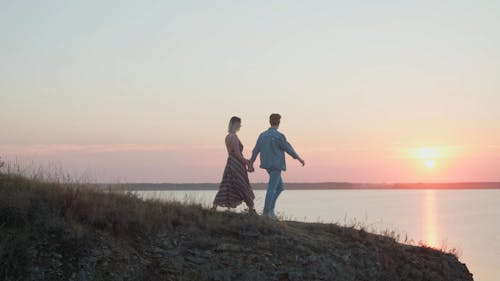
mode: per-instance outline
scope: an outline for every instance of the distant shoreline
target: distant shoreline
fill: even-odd
[[[323,183],[286,183],[286,189],[293,190],[423,190],[427,189],[446,190],[491,190],[500,189],[500,182],[468,182],[446,183],[397,183],[385,184],[363,183],[325,182]],[[220,183],[124,183],[122,184],[99,184],[97,185],[112,189],[132,191],[178,191],[191,190],[195,191],[210,190],[217,190]],[[262,190],[267,188],[267,183],[255,183],[251,186],[256,190]]]

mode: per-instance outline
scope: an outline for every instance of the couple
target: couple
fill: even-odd
[[[232,117],[229,122],[228,131],[225,142],[228,153],[228,158],[221,183],[218,192],[215,197],[212,209],[215,210],[217,206],[233,208],[244,202],[245,202],[249,209],[249,213],[256,214],[253,201],[255,197],[250,184],[247,172],[254,172],[253,164],[256,159],[258,154],[260,154],[260,167],[268,171],[269,177],[269,181],[265,199],[265,203],[263,215],[273,219],[277,218],[274,211],[276,201],[283,190],[283,182],[281,176],[281,172],[286,170],[285,157],[285,152],[297,160],[304,166],[305,162],[295,151],[287,141],[284,135],[278,131],[281,118],[280,114],[271,114],[269,122],[272,127],[260,134],[252,154],[251,159],[247,159],[242,155],[243,147],[236,133],[241,129],[241,119],[238,117]]]

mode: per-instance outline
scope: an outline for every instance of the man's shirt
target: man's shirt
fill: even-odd
[[[299,157],[298,155],[290,144],[286,139],[285,135],[281,133],[276,129],[272,127],[260,134],[252,154],[251,160],[252,162],[256,160],[258,154],[260,153],[260,167],[264,169],[273,170],[286,170],[285,152],[295,159]]]

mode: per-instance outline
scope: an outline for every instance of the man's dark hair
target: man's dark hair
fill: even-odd
[[[272,113],[274,114],[271,114],[269,118],[269,123],[270,121],[271,126],[276,126],[280,124],[281,115],[276,113]]]

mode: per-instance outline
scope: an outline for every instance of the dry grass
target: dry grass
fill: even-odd
[[[213,212],[192,201],[180,202],[165,202],[155,199],[141,199],[136,194],[129,192],[116,192],[109,190],[104,190],[94,186],[80,183],[63,182],[37,176],[29,178],[15,173],[2,173],[0,177],[0,216],[7,217],[6,212],[16,212],[15,220],[24,221],[15,223],[23,224],[29,221],[29,212],[47,212],[54,216],[61,217],[67,222],[91,226],[97,229],[108,231],[116,235],[143,236],[156,232],[173,230],[179,227],[193,227],[201,230],[218,231],[222,228],[231,228],[228,217],[241,217],[240,222],[266,227],[275,228],[277,225],[261,218],[226,212]]]
[[[182,202],[164,202],[152,199],[144,200],[131,193],[116,192],[81,183],[55,181],[45,177],[36,176],[28,177],[9,171],[9,173],[0,173],[0,238],[0,276],[5,276],[4,280],[18,280],[11,277],[28,276],[26,270],[36,268],[38,264],[53,258],[40,258],[40,255],[59,253],[71,261],[63,264],[63,273],[73,272],[78,266],[78,257],[88,256],[87,249],[95,248],[100,236],[115,236],[117,241],[128,241],[141,243],[140,249],[146,249],[149,241],[158,234],[189,235],[191,240],[201,245],[208,237],[226,236],[235,237],[248,230],[255,230],[261,233],[278,233],[284,231],[284,226],[259,217],[229,212],[213,212],[196,203]],[[54,280],[61,280],[56,276]]]

